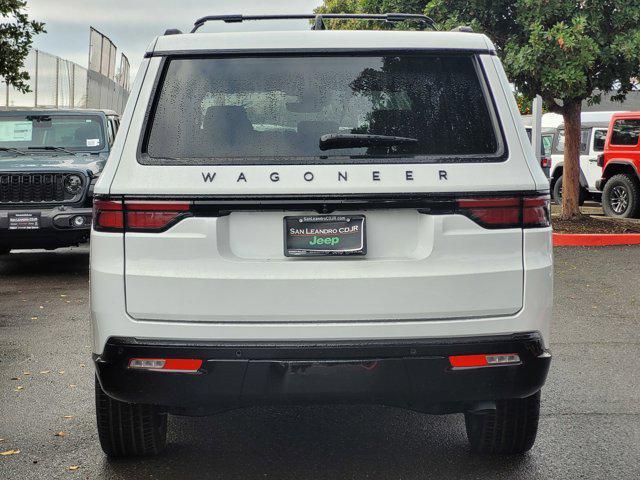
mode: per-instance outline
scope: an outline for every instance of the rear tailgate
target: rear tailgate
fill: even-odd
[[[202,115],[190,129],[217,136],[214,142],[206,135],[206,149],[190,130],[165,122],[145,137],[149,145],[127,140],[110,192],[112,198],[192,201],[186,217],[159,232],[129,231],[124,234],[126,307],[129,316],[141,321],[248,323],[461,319],[513,315],[523,307],[523,231],[519,223],[489,229],[454,209],[434,209],[432,204],[473,197],[504,196],[517,199],[536,192],[536,179],[529,166],[535,164],[523,129],[518,127],[513,99],[507,98],[501,84],[503,75],[490,55],[473,56],[473,71],[480,77],[489,112],[484,119],[493,129],[472,118],[479,113],[470,106],[451,117],[447,129],[455,123],[463,126],[437,133],[439,145],[459,138],[479,138],[495,130],[497,145],[486,142],[480,147],[497,149],[495,154],[419,159],[419,155],[368,158],[356,148],[340,158],[319,154],[311,161],[289,155],[309,138],[316,139],[339,124],[342,133],[348,121],[302,120],[291,128],[280,118],[267,119],[246,100],[229,95],[220,105],[196,110]],[[283,217],[326,214],[365,215],[367,254],[356,257],[291,258],[284,255]],[[420,131],[402,132],[403,116],[387,108],[383,123],[375,124],[376,116],[353,116],[355,123],[366,117],[370,134],[419,138],[417,145],[427,144]],[[307,115],[313,101],[300,96],[295,103],[285,95],[278,113]],[[167,59],[151,58],[149,70],[151,77],[169,76]],[[157,109],[169,120],[188,110],[184,105],[172,106],[159,99]],[[151,103],[161,86],[149,81],[143,85],[139,101]],[[147,112],[137,108],[130,129],[145,132]],[[451,96],[479,93],[467,87],[438,90]],[[171,92],[171,102],[187,96],[178,80]],[[251,75],[242,69],[243,79],[267,78],[268,62],[259,65],[264,75]],[[218,63],[214,69],[202,65],[201,75],[218,75],[224,65]],[[220,158],[201,158],[205,153],[220,148]],[[395,98],[392,104],[401,106],[417,99]],[[286,144],[287,155],[275,158],[276,150]],[[177,70],[177,79],[198,69]],[[471,140],[460,148],[475,148],[479,141]],[[242,124],[245,134],[226,129]],[[420,121],[420,116],[410,111],[408,121]],[[279,60],[270,63],[285,71],[287,66]],[[188,83],[194,96],[200,85]],[[198,143],[199,153],[185,151]],[[450,84],[453,67],[443,79]],[[274,104],[282,101],[278,95],[271,95]],[[403,152],[404,144],[388,151]],[[400,130],[387,130],[394,121]],[[407,139],[406,149],[417,148]],[[369,200],[350,204],[352,198]],[[331,82],[331,76],[323,75],[323,82]],[[351,123],[349,132],[360,132]],[[455,141],[446,148],[458,148]],[[166,148],[173,149],[160,159]]]
[[[376,209],[351,212],[366,215],[367,253],[365,257],[290,258],[283,254],[283,216],[288,215],[318,215],[315,211],[280,212],[276,211],[237,211],[221,217],[195,217],[184,219],[164,233],[125,233],[127,310],[133,318],[149,320],[229,322],[334,321],[460,318],[514,314],[522,307],[523,270],[521,229],[487,230],[462,215],[431,215],[420,213],[415,209]]]

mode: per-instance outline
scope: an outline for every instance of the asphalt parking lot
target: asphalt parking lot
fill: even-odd
[[[578,248],[556,249],[555,310],[551,348],[555,358],[543,397],[543,411],[538,440],[532,452],[520,457],[484,457],[471,454],[467,447],[462,416],[428,416],[386,407],[296,407],[241,410],[207,418],[171,418],[168,450],[162,458],[108,462],[100,450],[94,425],[93,374],[90,353],[88,258],[86,247],[45,253],[13,253],[0,261],[0,451],[20,450],[19,454],[0,456],[0,479],[100,478],[113,479],[173,478],[302,479],[513,479],[640,478],[640,247]]]

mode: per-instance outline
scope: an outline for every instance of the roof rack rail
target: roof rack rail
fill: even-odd
[[[214,15],[207,16],[197,19],[191,32],[194,33],[207,22],[214,21],[222,21],[226,23],[238,23],[251,20],[272,20],[305,19],[314,20],[314,24],[310,27],[314,30],[325,30],[323,19],[349,19],[366,20],[390,22],[415,21],[428,26],[435,30],[437,29],[434,20],[425,15],[419,14],[394,13],[382,14],[341,14],[323,13],[321,14],[286,14],[264,15],[244,15],[240,14]]]

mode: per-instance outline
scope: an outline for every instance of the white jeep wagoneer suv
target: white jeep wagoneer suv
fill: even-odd
[[[254,405],[329,403],[389,405],[433,414],[464,413],[471,449],[488,453],[517,453],[530,449],[536,436],[542,387],[551,361],[548,351],[552,296],[552,253],[547,180],[533,154],[511,90],[492,43],[485,36],[464,31],[328,31],[317,18],[313,30],[242,33],[194,33],[198,26],[209,20],[241,21],[258,17],[231,16],[202,18],[190,35],[170,30],[151,44],[140,67],[112,153],[97,184],[91,245],[91,299],[98,433],[103,450],[110,456],[154,454],[165,446],[167,414],[203,415]],[[395,21],[403,15],[379,15],[372,18]]]

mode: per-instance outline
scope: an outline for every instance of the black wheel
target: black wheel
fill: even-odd
[[[490,454],[513,454],[524,453],[532,448],[537,434],[540,408],[540,391],[533,395],[525,398],[519,399],[500,400],[496,402],[497,407],[495,411],[484,413],[465,413],[465,420],[468,439],[474,452]]]
[[[562,201],[561,197],[562,193],[562,186],[561,179],[562,181],[562,176],[561,176],[554,182],[552,190],[552,199],[555,204],[561,205]]]
[[[562,203],[562,184],[563,176],[561,175],[554,184],[552,195],[553,195],[553,200],[556,204],[561,205]],[[583,205],[587,197],[587,193],[583,187],[580,187],[578,204],[581,206]]]
[[[166,441],[167,417],[166,413],[160,413],[157,406],[127,403],[112,399],[102,389],[96,377],[95,382],[96,412],[99,441],[104,452],[111,457],[121,457],[154,455],[159,453],[164,449]]]
[[[617,174],[610,178],[605,185],[602,196],[602,206],[606,215],[611,217],[628,218],[633,218],[637,216],[640,211],[640,188],[635,178],[628,174]]]

